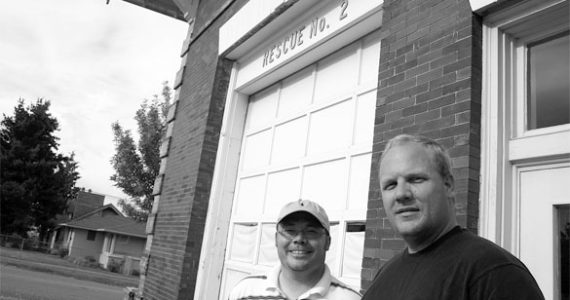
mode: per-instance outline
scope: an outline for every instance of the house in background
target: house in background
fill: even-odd
[[[105,196],[100,194],[94,193],[89,189],[88,191],[82,190],[78,191],[77,197],[69,203],[63,215],[65,218],[65,220],[70,220],[76,217],[81,216],[95,209],[102,207],[104,203]]]
[[[103,206],[104,202],[105,196],[100,194],[94,193],[89,190],[81,189],[83,190],[78,191],[77,195],[73,200],[69,201],[65,210],[56,217],[55,224],[60,224],[72,220],[73,218],[82,216],[90,212]],[[57,228],[51,232],[48,239],[50,242],[50,249],[61,249],[63,245],[66,245],[64,237],[69,236],[69,228],[65,227]]]
[[[93,258],[104,268],[128,274],[138,273],[140,261],[143,254],[144,248],[146,242],[145,225],[122,215],[120,211],[111,204],[109,204],[95,209],[78,217],[58,224],[52,235],[51,249],[67,249],[67,256],[78,258]]]

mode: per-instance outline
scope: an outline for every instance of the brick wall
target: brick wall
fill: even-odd
[[[193,299],[212,179],[225,101],[232,62],[218,58],[218,28],[246,2],[244,1],[216,1],[217,6],[210,1],[201,1],[192,35],[186,44],[189,48],[183,49],[185,65],[181,70],[182,78],[175,110],[172,136],[167,144],[168,150],[164,177],[156,182],[160,186],[156,189],[160,195],[160,201],[154,200],[158,205],[150,226],[153,230],[143,287],[143,299]]]
[[[387,141],[400,133],[419,134],[436,139],[449,149],[453,162],[456,185],[456,208],[459,224],[477,232],[480,154],[481,72],[481,24],[479,19],[472,14],[468,0],[386,0],[384,4],[381,49],[372,164],[371,168],[370,185],[362,275],[362,288],[366,291],[380,266],[405,247],[404,242],[394,234],[383,208],[378,180],[378,160]]]

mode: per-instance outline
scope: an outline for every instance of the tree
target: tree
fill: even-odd
[[[15,233],[25,237],[27,231],[34,229],[38,230],[41,240],[45,238],[47,233],[54,225],[56,215],[62,213],[70,200],[74,198],[78,189],[74,186],[79,177],[73,153],[69,156],[56,153],[59,145],[58,138],[54,134],[59,128],[59,124],[56,118],[49,113],[50,102],[39,99],[28,107],[24,107],[24,100],[20,99],[14,110],[14,116],[4,116],[0,127],[1,160],[0,181],[2,199],[1,204],[1,232],[5,234]]]
[[[136,112],[135,119],[137,121],[139,138],[137,147],[130,131],[126,130],[117,122],[112,124],[116,151],[111,161],[116,173],[109,178],[126,194],[131,197],[130,201],[119,200],[119,205],[128,216],[138,221],[145,222],[152,208],[153,200],[152,192],[155,180],[159,173],[160,163],[160,145],[165,132],[167,115],[171,97],[171,91],[168,82],[164,82],[161,94],[162,100],[155,94],[152,101],[144,100],[140,107]]]

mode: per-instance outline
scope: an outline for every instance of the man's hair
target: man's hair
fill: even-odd
[[[431,151],[433,153],[434,161],[437,170],[441,177],[445,180],[450,180],[453,184],[454,178],[451,169],[451,160],[449,155],[445,148],[441,144],[430,138],[422,136],[416,136],[405,134],[401,134],[389,140],[385,147],[381,157],[380,162],[383,160],[387,152],[393,147],[409,143],[416,143]]]

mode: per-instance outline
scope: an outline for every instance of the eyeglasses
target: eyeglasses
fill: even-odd
[[[299,230],[295,228],[286,228],[278,227],[277,232],[287,239],[291,240],[298,236],[298,235],[302,233],[305,238],[310,239],[317,239],[321,237],[327,233],[324,229],[314,228],[306,228],[302,230]]]

